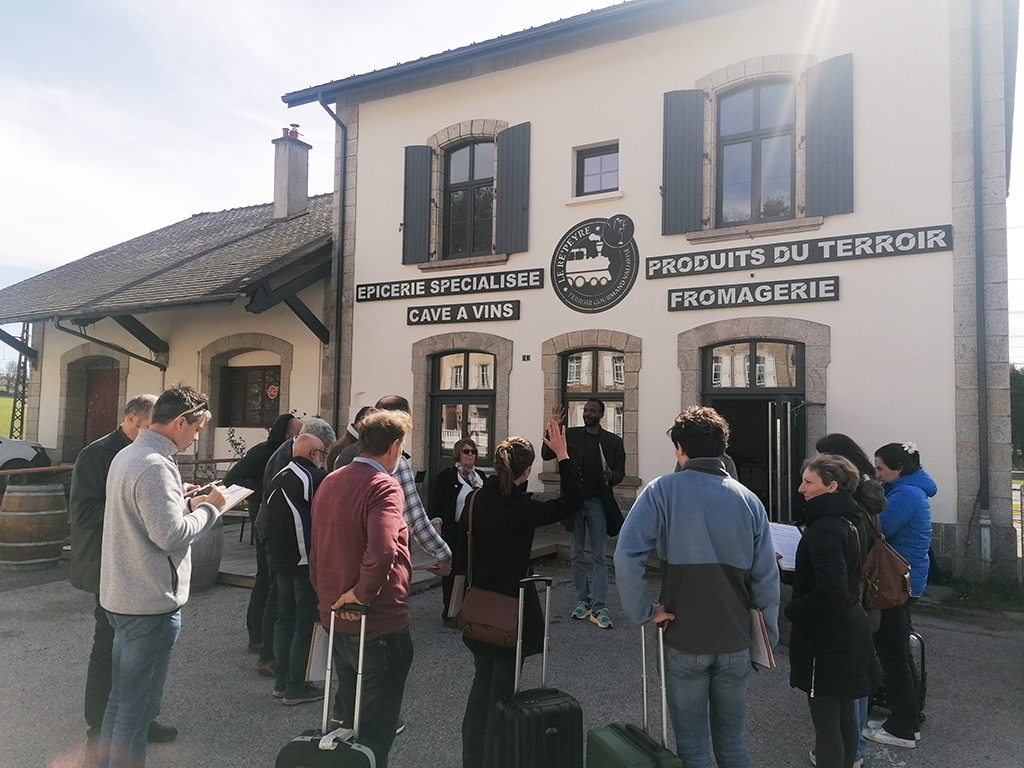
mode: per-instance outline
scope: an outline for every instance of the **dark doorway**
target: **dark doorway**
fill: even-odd
[[[120,411],[119,394],[120,372],[117,367],[89,368],[86,372],[86,399],[84,444],[87,445],[114,430],[118,424]]]
[[[735,462],[739,481],[757,495],[764,505],[772,521],[785,522],[794,520],[794,511],[800,499],[794,499],[799,483],[800,468],[804,459],[805,423],[802,399],[788,394],[767,398],[706,397],[705,402],[721,414],[729,423],[731,432],[728,453]]]
[[[761,499],[772,521],[787,522],[794,519],[794,511],[799,509],[799,500],[795,500],[805,443],[804,345],[782,340],[757,338],[722,342],[702,350],[702,377],[703,401],[721,413],[731,425],[729,454],[736,462],[738,479]]]

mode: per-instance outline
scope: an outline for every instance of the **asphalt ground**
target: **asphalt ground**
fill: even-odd
[[[149,767],[270,768],[283,744],[302,731],[319,725],[318,704],[285,707],[271,696],[272,680],[256,675],[255,657],[247,653],[244,616],[249,590],[220,585],[194,596],[183,610],[183,629],[172,660],[160,721],[177,727],[181,734],[174,743],[150,746]],[[1020,768],[1024,763],[1024,620],[1017,614],[967,613],[919,605],[914,626],[926,639],[928,679],[927,719],[917,750],[871,745],[869,768]],[[0,574],[0,768],[69,768],[83,765],[84,729],[82,698],[91,637],[93,597],[69,586],[65,565],[42,574]],[[547,559],[537,569],[555,578],[549,683],[576,696],[582,704],[586,729],[616,721],[640,719],[639,632],[623,619],[613,581],[610,605],[617,626],[612,631],[568,618],[575,599],[568,565]],[[390,762],[396,768],[461,765],[460,723],[472,676],[472,659],[457,633],[441,626],[439,589],[430,589],[411,597],[415,656],[402,709],[409,727],[396,739]],[[778,669],[751,676],[748,725],[752,766],[807,766],[813,735],[803,694],[789,687],[787,651],[779,648]],[[526,664],[526,685],[539,682],[539,661],[533,657]],[[657,697],[652,686],[652,729],[660,730]],[[652,652],[650,680],[657,681]]]

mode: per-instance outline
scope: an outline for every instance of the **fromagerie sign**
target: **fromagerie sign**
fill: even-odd
[[[942,225],[826,238],[812,239],[696,253],[659,256],[646,259],[646,279],[655,279],[821,263],[832,263],[858,259],[948,251],[953,249],[952,225]]]

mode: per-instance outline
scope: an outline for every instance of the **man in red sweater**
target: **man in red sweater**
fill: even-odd
[[[406,680],[413,656],[413,646],[409,632],[410,611],[407,601],[412,570],[407,526],[403,517],[404,493],[401,485],[392,475],[402,455],[405,438],[412,426],[409,414],[399,411],[378,411],[365,417],[360,435],[361,453],[352,463],[328,475],[319,488],[312,505],[312,545],[309,560],[311,580],[317,592],[321,622],[329,628],[331,612],[351,602],[368,606],[367,633],[358,742],[373,750],[378,766],[386,768],[388,755],[395,736]],[[343,723],[352,725],[360,627],[357,613],[337,613],[335,648],[343,706]]]

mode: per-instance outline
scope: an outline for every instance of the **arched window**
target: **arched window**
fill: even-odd
[[[609,349],[584,349],[567,352],[562,357],[562,402],[567,411],[565,422],[568,427],[583,426],[583,407],[588,400],[597,399],[604,403],[605,409],[602,424],[603,428],[621,437],[623,433],[625,378],[625,356],[623,352]]]
[[[456,442],[467,437],[473,439],[478,449],[477,465],[490,466],[493,448],[495,397],[495,355],[477,351],[461,351],[437,355],[432,359],[431,392],[432,427],[430,455],[435,474],[445,461],[453,459],[453,449]]]

